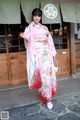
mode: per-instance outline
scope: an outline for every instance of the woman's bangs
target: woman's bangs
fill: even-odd
[[[38,16],[41,17],[42,16],[40,12],[36,12],[35,11],[34,16]]]

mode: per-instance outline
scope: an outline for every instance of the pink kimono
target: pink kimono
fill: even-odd
[[[39,91],[40,100],[44,102],[48,102],[52,100],[52,95],[54,95],[58,92],[57,91],[56,74],[54,68],[53,57],[55,57],[56,53],[56,52],[52,38],[46,26],[45,26],[41,24],[40,23],[36,25],[33,21],[28,27],[27,26],[23,34],[23,38],[25,39],[25,45],[27,48],[27,65],[28,79],[29,87],[30,89],[37,88]]]

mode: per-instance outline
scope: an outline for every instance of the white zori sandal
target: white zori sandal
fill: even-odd
[[[53,105],[51,101],[46,103],[48,104],[47,105],[48,109],[52,109],[53,107]]]

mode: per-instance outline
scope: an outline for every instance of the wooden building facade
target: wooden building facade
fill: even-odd
[[[21,23],[18,22],[18,24],[12,23],[4,22],[0,21],[0,86],[6,86],[10,85],[27,83],[27,78],[26,61],[27,60],[26,55],[26,51],[23,39],[19,37],[19,33],[22,32],[23,32],[25,23],[27,25],[28,25],[25,20],[22,13],[21,14]],[[42,23],[45,24],[49,29],[53,38],[54,42],[57,52],[56,58],[58,63],[59,69],[59,71],[57,75],[58,78],[67,77],[71,76],[75,78],[76,77],[80,77],[80,24],[78,20],[78,23],[75,23],[75,21],[70,22],[70,21],[65,20],[65,16],[63,16],[63,19],[60,24],[58,20],[57,24],[54,23],[56,22],[51,23],[53,22],[47,24],[44,22]],[[44,19],[42,20],[45,21]],[[25,17],[25,14],[24,15]]]

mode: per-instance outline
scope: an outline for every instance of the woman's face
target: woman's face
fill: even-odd
[[[33,22],[34,20],[35,24],[38,24],[40,22],[41,18],[41,16],[33,16]]]

